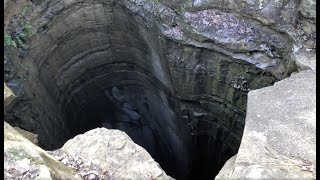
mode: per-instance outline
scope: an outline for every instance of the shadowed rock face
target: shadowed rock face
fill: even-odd
[[[205,34],[209,40],[203,39],[196,42],[185,37],[190,37],[181,33],[174,23],[167,30],[151,13],[157,14],[160,9],[139,9],[140,5],[133,5],[126,1],[96,1],[75,0],[71,1],[48,1],[36,6],[30,16],[30,20],[38,32],[29,39],[29,47],[22,64],[21,74],[28,73],[25,80],[27,94],[32,97],[32,108],[37,110],[38,116],[30,123],[21,122],[20,126],[35,131],[39,136],[39,144],[48,149],[58,148],[65,142],[76,135],[97,127],[103,127],[123,130],[138,144],[146,149],[168,174],[178,179],[194,178],[207,179],[214,177],[226,161],[238,151],[243,131],[248,91],[270,85],[290,73],[284,66],[287,62],[279,54],[272,58],[266,56],[261,44],[254,44],[260,35],[264,36],[263,41],[269,41],[265,34],[272,33],[278,42],[269,42],[275,48],[271,51],[276,54],[284,51],[287,39],[276,33],[264,31],[253,33],[252,40],[248,46],[241,44],[247,39],[237,41],[236,35],[229,32],[230,37],[234,36],[236,43],[228,42],[223,34],[214,35],[217,39],[209,39],[213,36],[202,25],[193,18],[203,15],[189,12],[183,15],[186,24],[190,23],[194,30]],[[160,19],[170,25],[172,12],[165,9]],[[225,43],[220,49],[215,46],[207,47],[216,40],[220,43]],[[237,52],[224,54],[223,48]],[[189,32],[191,39],[197,36],[194,32]],[[239,21],[232,14],[233,21]],[[215,16],[220,13],[212,12]],[[224,13],[220,16],[229,16]],[[268,67],[274,70],[269,72]]]
[[[169,90],[170,82],[161,50],[160,40],[156,30],[148,32],[145,25],[134,18],[122,7],[114,4],[88,3],[84,2],[68,6],[56,5],[41,14],[45,17],[46,13],[51,12],[55,14],[51,19],[43,25],[48,28],[43,28],[38,36],[32,42],[34,46],[40,45],[41,47],[30,51],[30,56],[39,70],[39,78],[58,106],[58,110],[61,114],[61,120],[65,122],[64,138],[68,139],[76,135],[97,127],[104,127],[123,130],[138,144],[144,147],[160,163],[167,168],[168,172],[180,177],[188,170],[191,143],[186,124],[178,120],[180,116],[177,101]]]

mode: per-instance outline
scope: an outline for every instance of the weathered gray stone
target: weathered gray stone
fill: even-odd
[[[8,88],[6,84],[4,84],[4,110],[5,112],[11,108],[15,103],[16,97],[15,95],[9,87]]]
[[[22,129],[18,127],[12,127],[21,134],[27,139],[36,145],[38,145],[38,135]]]
[[[103,128],[96,129],[75,137],[74,139],[68,141],[62,149],[68,153],[72,158],[58,152],[50,152],[50,154],[32,143],[23,136],[8,124],[4,121],[4,165],[5,179],[15,178],[44,180],[55,179],[78,179],[94,177],[103,177],[107,179],[173,179],[166,174],[147,152],[147,151],[133,142],[125,133],[118,130],[110,130]],[[93,167],[92,164],[99,165]]]
[[[4,121],[4,179],[34,179],[38,177],[38,180],[45,176],[45,180],[50,178],[55,179],[68,179],[72,180],[81,179],[76,174],[74,170],[60,163],[45,151],[32,143],[24,137],[8,124]],[[40,178],[38,176],[40,172]]]
[[[299,71],[308,70],[316,70],[316,55],[315,53],[311,53],[307,52],[303,49],[302,49],[295,51],[293,54],[297,66]]]
[[[9,79],[15,76],[21,77],[28,95],[15,111],[10,114],[11,122],[23,128],[35,131],[39,136],[39,143],[49,149],[59,147],[69,138],[94,128],[103,126],[123,130],[138,144],[145,147],[153,157],[163,164],[167,173],[179,176],[188,176],[193,154],[201,170],[208,172],[218,171],[223,163],[237,152],[243,131],[248,91],[270,85],[286,77],[296,70],[297,63],[299,70],[315,69],[315,63],[316,33],[313,0],[298,1],[294,0],[282,1],[276,0],[264,1],[242,0],[233,1],[225,0],[103,0],[96,1],[78,0],[39,0],[29,1],[19,0],[19,3],[5,1],[5,30],[19,44],[18,48],[6,48],[21,56],[12,58],[10,62],[16,69],[12,72],[8,62],[5,66]],[[26,22],[32,27],[34,34],[25,36]],[[21,38],[27,42],[23,45],[16,40]],[[113,93],[112,88],[119,88],[118,92]],[[297,46],[300,53],[293,54]],[[202,153],[190,153],[195,149]],[[209,173],[207,177],[215,176]]]
[[[232,157],[227,161],[219,172],[219,173],[215,178],[215,180],[225,180],[232,179],[232,174],[235,167],[233,166],[235,166],[235,162],[237,155],[235,155]]]
[[[300,5],[300,10],[303,16],[304,16],[308,18],[312,18],[316,19],[316,0],[301,0]]]
[[[65,143],[65,144],[61,149],[73,157],[79,157],[85,161],[85,164],[90,165],[91,163],[98,164],[103,168],[108,170],[111,175],[116,179],[164,179],[173,179],[169,176],[168,176],[146,151],[146,150],[132,141],[130,137],[123,132],[118,130],[111,130],[104,128],[98,128],[89,131],[83,134],[78,135]]]
[[[24,92],[23,91],[24,87],[23,89],[23,85],[21,81],[14,79],[15,80],[11,80],[6,83],[6,87],[7,85],[17,97],[22,97]]]
[[[263,88],[258,90],[250,91],[248,97],[248,106],[246,119],[246,123],[240,147],[235,161],[234,170],[231,165],[229,172],[233,171],[230,177],[236,179],[315,179],[316,165],[316,73],[312,70],[306,70],[292,76],[275,84],[274,86]],[[224,177],[223,171],[219,176]]]
[[[37,180],[52,180],[52,178],[49,170],[46,166],[40,165],[39,170],[39,175],[34,179]]]

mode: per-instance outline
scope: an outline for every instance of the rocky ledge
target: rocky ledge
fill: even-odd
[[[157,179],[168,180],[173,179],[165,173],[144,148],[134,143],[127,134],[118,130],[109,130],[105,128],[100,128],[92,130],[84,134],[76,136],[74,139],[70,140],[60,149],[52,151],[46,151],[32,143],[8,124],[4,121],[4,179],[33,179],[42,180],[59,179],[63,180],[84,179],[92,180],[97,179],[103,180],[120,179]]]
[[[316,74],[314,70],[305,70],[277,83],[273,86],[260,89],[249,92],[246,123],[240,147],[237,155],[230,159],[221,170],[216,179],[312,179],[316,179],[316,97]]]

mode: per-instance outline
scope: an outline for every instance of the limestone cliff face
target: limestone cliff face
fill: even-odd
[[[7,115],[10,121],[31,131],[35,131],[39,136],[39,144],[50,149],[60,146],[69,138],[97,127],[113,128],[123,130],[136,142],[147,149],[152,156],[159,162],[170,166],[165,171],[175,168],[177,177],[182,177],[191,174],[190,169],[202,160],[204,166],[199,168],[204,177],[213,177],[229,157],[237,153],[240,144],[245,121],[247,101],[247,93],[252,90],[271,85],[275,82],[283,79],[298,69],[315,69],[315,5],[315,1],[256,1],[240,0],[234,1],[192,0],[102,0],[98,1],[76,0],[40,0],[31,2],[23,0],[27,5],[5,15],[5,29],[7,40],[5,52],[5,81],[10,82],[20,77],[24,85],[27,97],[32,99],[16,105],[22,108],[27,104],[26,116],[12,112]],[[5,11],[14,10],[13,2],[5,1]]]

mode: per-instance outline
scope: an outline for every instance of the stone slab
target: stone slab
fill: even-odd
[[[315,71],[303,71],[277,83],[273,86],[260,89],[249,92],[248,99],[248,105],[245,130],[238,154],[234,171],[233,177],[253,179],[261,178],[276,179],[278,178],[315,179],[316,149],[316,76]]]
[[[226,165],[230,168],[219,173],[218,177],[223,177],[232,171],[231,179],[316,179],[316,84],[316,74],[314,70],[308,70],[295,74],[290,77],[276,83],[272,86],[256,90],[250,91],[248,95],[248,100],[246,122],[242,140],[235,162],[234,166]]]

